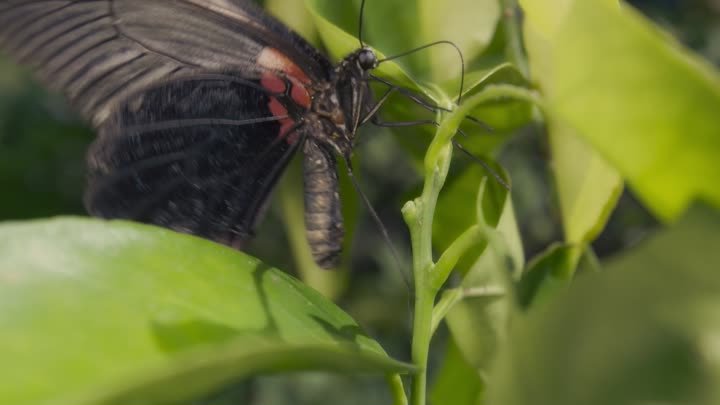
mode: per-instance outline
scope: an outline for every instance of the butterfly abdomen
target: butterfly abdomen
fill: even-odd
[[[308,140],[305,144],[304,171],[306,235],[314,259],[320,267],[330,269],[338,266],[344,233],[340,200],[338,192],[338,180],[335,160],[332,153],[312,140]]]

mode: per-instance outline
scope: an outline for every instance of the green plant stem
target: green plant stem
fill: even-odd
[[[427,363],[430,343],[432,335],[432,315],[435,293],[429,289],[425,288],[422,292],[416,290],[415,311],[413,330],[412,355],[413,363],[422,368],[413,376],[412,393],[411,399],[413,405],[425,405],[426,401],[427,383]]]
[[[432,224],[438,197],[447,176],[452,155],[452,147],[448,137],[444,147],[437,154],[435,160],[426,174],[423,190],[421,197],[407,203],[403,209],[403,214],[410,230],[413,252],[413,271],[415,282],[415,302],[413,326],[412,360],[419,370],[413,377],[412,393],[411,400],[413,405],[425,405],[426,400],[427,372],[427,362],[430,342],[432,335],[432,313],[434,303],[438,290],[431,281],[434,268],[432,257]],[[439,134],[443,131],[442,125]]]
[[[530,77],[529,67],[526,55],[523,46],[520,22],[518,15],[519,6],[517,0],[501,0],[500,2],[502,9],[502,17],[504,22],[506,45],[506,57],[526,78]]]
[[[523,87],[506,84],[499,84],[495,85],[489,85],[479,92],[470,97],[464,99],[463,104],[459,106],[442,121],[436,135],[430,145],[425,157],[424,163],[426,175],[431,172],[443,148],[447,146],[463,120],[475,108],[483,103],[505,99],[523,100],[532,103],[545,113],[547,108],[541,96],[535,91]]]
[[[457,288],[449,289],[444,291],[441,298],[434,307],[432,317],[432,329],[433,336],[440,323],[455,305],[465,299],[471,298],[488,297],[501,297],[506,294],[506,289],[501,286],[481,286],[483,287],[465,288]]]
[[[433,335],[440,323],[449,312],[452,307],[453,307],[464,298],[464,294],[462,288],[452,288],[444,291],[440,299],[437,304],[433,309],[431,324],[431,332]]]
[[[526,100],[538,105],[542,104],[540,97],[535,93],[527,89],[511,85],[493,85],[466,99],[462,105],[439,119],[440,125],[429,147],[424,160],[425,179],[421,196],[405,204],[402,211],[410,232],[413,257],[413,272],[415,283],[415,302],[413,326],[412,360],[418,371],[412,378],[411,405],[425,405],[427,382],[427,361],[431,337],[439,319],[433,320],[434,303],[439,290],[462,253],[473,245],[475,237],[488,236],[482,226],[474,227],[461,235],[451,249],[441,256],[438,267],[433,261],[432,250],[432,239],[433,219],[439,194],[446,180],[452,155],[453,147],[451,141],[464,117],[472,110],[482,103],[505,98]]]
[[[393,405],[408,405],[408,402],[403,383],[400,374],[392,374],[387,376],[387,382],[390,389],[393,400]]]

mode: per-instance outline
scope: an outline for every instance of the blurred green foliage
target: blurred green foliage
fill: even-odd
[[[81,124],[68,109],[59,96],[47,94],[31,80],[30,75],[5,60],[0,58],[0,185],[3,197],[0,201],[0,219],[36,218],[64,214],[82,213],[81,195],[84,185],[85,151],[92,138],[92,133]]]

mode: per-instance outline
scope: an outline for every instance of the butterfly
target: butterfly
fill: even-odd
[[[269,195],[289,161],[299,149],[304,153],[305,213],[307,236],[314,259],[322,268],[336,267],[344,234],[335,157],[350,158],[358,128],[377,111],[368,83],[368,72],[378,66],[377,55],[364,45],[335,65],[308,42],[254,4],[244,0],[7,0],[0,6],[0,48],[18,62],[32,68],[47,87],[63,93],[75,109],[89,122],[98,135],[87,153],[88,179],[84,202],[90,214],[104,218],[123,218],[162,226],[240,248],[250,238],[267,205]]]
[[[448,41],[437,41],[379,61],[376,53],[362,41],[362,18],[365,0],[360,3],[359,47],[335,65],[304,39],[249,0],[4,0],[0,7],[0,50],[33,70],[46,87],[62,93],[98,134],[87,153],[88,179],[83,203],[90,214],[98,217],[128,219],[170,228],[241,249],[263,217],[272,189],[298,149],[303,153],[306,236],[314,259],[321,268],[337,267],[344,235],[336,158],[344,159],[353,182],[350,160],[359,127],[370,121],[380,126],[438,125],[433,119],[383,124],[376,113],[391,94],[398,93],[430,111],[450,110],[436,106],[410,91],[371,74],[379,64],[438,44],[452,45],[458,52],[462,66],[458,104],[463,93],[464,63],[459,47]],[[389,87],[376,101],[368,84],[371,79]],[[366,197],[360,193],[374,218],[380,222]],[[381,225],[385,240],[390,240]]]

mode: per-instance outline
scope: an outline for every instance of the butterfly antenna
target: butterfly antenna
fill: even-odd
[[[411,291],[411,284],[408,276],[402,265],[397,251],[392,243],[386,228],[369,200],[361,188],[357,180],[354,175],[354,173],[350,159],[348,156],[344,156],[348,175],[354,187],[360,196],[374,221],[378,227],[386,244],[389,246],[391,253],[398,268],[409,291]]]
[[[360,10],[359,20],[358,27],[358,37],[360,44],[361,49],[362,48],[366,46],[365,45],[363,39],[363,26],[364,18],[365,4],[365,0],[362,0]]]
[[[453,47],[457,52],[459,56],[461,64],[461,69],[460,86],[457,100],[457,104],[461,103],[464,90],[465,72],[465,60],[461,50],[454,42],[445,40],[441,40],[421,46],[399,54],[379,60],[378,64],[395,59],[406,56],[411,54],[434,46],[441,45],[448,45]]]

